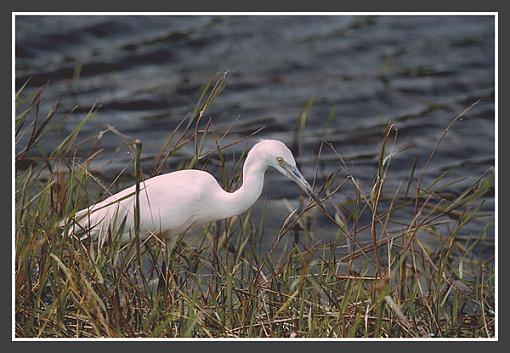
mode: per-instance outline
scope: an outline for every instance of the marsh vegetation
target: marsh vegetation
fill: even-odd
[[[399,122],[407,120],[386,121],[370,128],[370,139],[377,137],[377,150],[365,158],[373,165],[370,183],[360,180],[352,170],[355,166],[326,136],[313,144],[314,154],[310,162],[303,153],[308,114],[314,100],[307,101],[296,118],[291,140],[298,163],[314,166],[307,176],[322,199],[328,213],[321,212],[303,195],[291,201],[284,197],[278,206],[289,219],[278,218],[266,196],[259,201],[257,213],[251,211],[183,234],[166,243],[154,237],[143,243],[134,240],[124,246],[113,240],[121,229],[111,229],[111,244],[103,247],[65,232],[58,224],[84,207],[146,177],[175,169],[194,168],[211,170],[225,190],[234,190],[240,185],[243,160],[248,147],[264,128],[263,123],[240,127],[241,135],[234,119],[231,124],[215,124],[208,111],[225,88],[225,75],[218,75],[198,91],[196,103],[160,144],[159,152],[151,155],[135,149],[134,139],[115,128],[83,133],[84,127],[102,113],[96,105],[68,130],[58,133],[62,120],[73,119],[74,110],[64,111],[58,104],[45,111],[41,106],[45,89],[16,92],[15,267],[16,337],[434,337],[494,337],[495,329],[494,213],[486,205],[486,196],[494,193],[494,169],[487,168],[476,177],[451,177],[452,169],[429,171],[439,148],[447,148],[449,133],[463,123],[479,101],[466,102],[463,109],[452,115],[433,144],[426,146],[425,158],[402,165],[401,155],[408,151],[400,143]],[[114,177],[104,177],[93,165],[103,152],[98,142],[105,133],[118,136],[118,150],[129,153],[125,164]],[[392,167],[397,163],[408,171],[406,180],[393,176]],[[280,227],[266,227],[266,221],[272,218]],[[52,149],[40,143],[50,136]]]

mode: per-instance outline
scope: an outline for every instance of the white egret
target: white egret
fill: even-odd
[[[140,239],[143,240],[152,234],[165,238],[177,235],[192,227],[241,214],[253,205],[262,192],[265,172],[268,167],[272,167],[291,179],[312,198],[316,203],[320,202],[313,192],[309,184],[297,168],[292,152],[282,142],[275,140],[263,140],[252,147],[248,154],[243,167],[243,179],[242,186],[234,192],[228,192],[222,189],[214,177],[209,173],[199,170],[182,170],[161,175],[145,180],[140,184],[139,201],[140,227]],[[77,212],[73,220],[73,231],[84,231],[101,244],[105,243],[109,226],[118,226],[125,220],[121,241],[127,243],[134,235],[134,225],[135,185],[134,185],[92,206]]]

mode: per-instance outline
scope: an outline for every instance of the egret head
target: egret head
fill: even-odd
[[[320,204],[320,200],[314,193],[310,185],[297,168],[293,154],[285,144],[277,140],[262,140],[253,148],[260,157],[264,159],[265,163],[291,179],[317,203]]]

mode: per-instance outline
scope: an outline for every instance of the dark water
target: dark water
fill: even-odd
[[[85,127],[85,135],[99,132],[110,124],[126,135],[143,140],[145,157],[153,155],[162,147],[164,138],[196,103],[199,89],[215,73],[229,70],[226,88],[207,113],[216,128],[224,128],[238,119],[227,142],[246,135],[260,126],[265,126],[259,137],[276,138],[291,144],[297,116],[307,100],[313,97],[314,103],[308,114],[304,136],[303,174],[311,180],[315,171],[314,155],[321,138],[330,141],[346,160],[352,174],[366,187],[371,183],[377,163],[377,150],[387,121],[395,122],[399,131],[396,150],[406,149],[392,160],[388,189],[406,181],[414,158],[418,156],[418,168],[422,166],[445,127],[455,116],[478,99],[482,99],[448,134],[425,175],[425,184],[447,170],[451,170],[444,183],[463,177],[467,179],[446,189],[457,194],[495,164],[494,43],[494,19],[489,16],[111,16],[70,16],[20,17],[16,19],[16,83],[18,87],[30,77],[29,91],[48,83],[45,93],[47,107],[57,101],[64,102],[64,111],[78,104],[79,110],[54,136],[70,131],[96,101],[102,105],[98,117]],[[113,178],[131,159],[118,136],[106,133],[98,144],[105,150],[92,166],[105,179]],[[296,186],[273,173],[267,178],[264,196],[276,205],[268,220],[277,229],[289,212],[279,204],[282,198],[296,200]],[[325,147],[319,175],[319,182],[339,166],[338,159]],[[339,201],[354,197],[354,187],[348,185],[335,196]],[[494,194],[488,193],[482,210],[494,214]],[[475,222],[466,232],[477,235],[484,224]],[[232,153],[239,153],[245,145],[241,144],[227,150]],[[324,229],[328,229],[328,221],[324,219]]]

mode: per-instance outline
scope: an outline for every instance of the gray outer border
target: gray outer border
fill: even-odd
[[[472,352],[478,352],[488,349],[492,351],[503,351],[506,338],[504,325],[507,317],[507,307],[504,300],[499,300],[498,314],[499,320],[498,333],[500,342],[454,341],[419,342],[415,341],[357,341],[296,341],[292,342],[270,341],[227,341],[189,341],[99,342],[57,342],[53,341],[39,342],[13,342],[11,336],[12,301],[11,292],[11,244],[12,240],[11,216],[12,154],[5,152],[12,151],[12,124],[10,104],[2,104],[1,134],[5,135],[0,140],[4,168],[1,174],[3,196],[0,205],[0,215],[3,226],[9,230],[1,233],[11,241],[5,242],[1,249],[2,283],[6,283],[2,296],[1,307],[1,344],[6,351],[68,352],[69,350],[88,351],[92,348],[102,351],[119,349],[136,352],[148,346],[153,349],[170,349],[202,352],[206,350],[236,351],[253,352],[262,349],[278,348],[277,350],[308,351],[312,349],[361,350],[372,350],[394,352],[402,350],[418,352],[429,352],[433,350]],[[388,0],[371,4],[367,1],[359,0],[328,1],[321,0],[286,3],[264,0],[242,4],[238,1],[217,0],[213,2],[190,0],[178,3],[161,0],[151,3],[129,0],[123,0],[122,4],[97,0],[73,3],[63,0],[47,2],[42,7],[40,1],[9,1],[3,0],[1,5],[3,10],[0,25],[0,33],[4,37],[3,44],[11,49],[11,12],[16,11],[483,11],[498,12],[498,24],[499,38],[505,38],[506,25],[502,5],[474,0],[431,0],[419,2]],[[1,88],[4,97],[8,97],[12,105],[11,55],[2,55],[4,73]],[[499,45],[499,77],[506,77],[508,72],[506,49],[504,45]],[[508,248],[508,237],[500,236],[498,240],[499,250]],[[508,281],[499,281],[498,293],[508,293]],[[505,131],[509,119],[498,119],[499,130]],[[502,105],[498,107],[500,117],[508,116],[506,106]],[[501,139],[498,144],[499,151],[504,151],[508,141]],[[498,167],[501,171],[500,176],[507,172],[506,166],[501,163]],[[504,88],[499,84],[499,97],[504,97]],[[506,192],[506,185],[500,182],[499,186]],[[498,258],[499,271],[504,268]],[[507,207],[501,203],[498,207]]]

